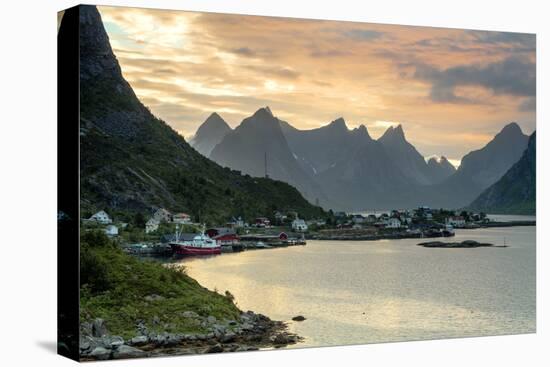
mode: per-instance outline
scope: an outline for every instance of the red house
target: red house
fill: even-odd
[[[270,226],[270,222],[268,218],[263,217],[259,217],[255,219],[255,226],[258,227],[268,227]]]
[[[204,232],[211,238],[217,241],[221,245],[233,245],[239,243],[240,239],[236,232],[232,229],[228,228],[210,228]]]

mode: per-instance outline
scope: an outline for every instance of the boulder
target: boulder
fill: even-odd
[[[291,335],[283,333],[279,333],[279,334],[272,338],[274,344],[279,345],[281,345],[292,344],[296,342],[296,337],[293,335]]]
[[[191,311],[186,311],[182,313],[182,316],[186,318],[197,318],[201,317],[195,312]]]
[[[215,322],[217,321],[216,317],[212,316],[208,316],[207,318],[207,322],[211,324],[217,323]]]
[[[140,335],[135,337],[130,340],[130,344],[132,345],[139,346],[144,345],[148,343],[148,337],[144,335]]]
[[[306,320],[306,318],[304,316],[300,315],[296,316],[291,319],[294,321],[296,321],[300,322]]]
[[[124,340],[122,337],[118,336],[105,336],[102,338],[104,344],[106,348],[115,349],[124,344]]]
[[[223,343],[230,343],[236,340],[236,334],[232,332],[228,332],[221,336],[220,341]]]
[[[104,319],[98,318],[93,321],[92,326],[92,336],[97,337],[101,337],[108,334]]]
[[[113,357],[114,359],[135,358],[144,357],[146,353],[143,351],[137,348],[126,345],[123,345],[119,347],[113,352]]]
[[[245,331],[250,331],[254,330],[254,325],[250,323],[244,323],[241,327],[242,330]]]
[[[111,351],[105,348],[101,347],[97,347],[88,355],[91,357],[98,360],[106,360],[110,358],[111,352]]]
[[[224,351],[224,350],[221,344],[218,343],[208,348],[205,352],[208,353],[220,353]]]

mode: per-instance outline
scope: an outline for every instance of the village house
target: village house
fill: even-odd
[[[271,227],[270,226],[270,222],[268,218],[263,217],[259,217],[255,219],[255,226],[261,228]]]
[[[104,230],[106,235],[111,237],[118,236],[119,232],[118,227],[114,225],[108,225]]]
[[[281,224],[287,219],[287,216],[284,214],[278,211],[277,210],[274,214],[274,216],[276,223]]]
[[[366,221],[367,223],[372,224],[376,223],[377,221],[377,217],[375,216],[377,215],[371,214],[367,216]]]
[[[466,223],[464,217],[460,216],[452,216],[446,218],[446,224],[449,225],[450,225],[456,228],[460,228],[465,227]]]
[[[399,218],[392,217],[392,218],[387,219],[385,224],[386,228],[391,228],[396,229],[401,227],[401,222]]]
[[[91,221],[95,221],[102,224],[110,224],[112,223],[112,219],[109,216],[105,211],[102,210],[92,215],[89,219]]]
[[[292,223],[292,230],[298,232],[304,232],[308,230],[308,226],[307,225],[303,219],[295,219]]]
[[[145,225],[145,231],[146,233],[150,233],[156,231],[159,227],[160,222],[156,219],[154,218],[152,218],[148,220]]]
[[[352,219],[353,223],[357,224],[361,224],[365,222],[366,220],[366,219],[363,215],[359,214],[354,214],[353,216],[352,214]]]
[[[163,222],[171,222],[172,220],[172,214],[167,210],[163,208],[159,208],[153,215],[153,218],[160,223]]]
[[[206,235],[215,240],[222,246],[227,245],[235,245],[240,243],[239,238],[237,234],[234,229],[228,228],[220,227],[218,228],[211,228],[205,231]]]
[[[230,228],[242,228],[246,225],[245,224],[242,218],[240,217],[237,218],[233,217],[232,217],[230,221],[226,225]]]
[[[191,217],[189,214],[183,213],[177,213],[172,216],[172,220],[174,223],[183,224],[187,224],[191,223]]]

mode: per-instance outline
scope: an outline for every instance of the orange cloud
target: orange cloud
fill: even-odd
[[[469,151],[484,144],[508,122],[517,121],[528,134],[535,129],[534,97],[528,93],[532,80],[526,81],[527,69],[535,60],[534,35],[421,27],[190,12],[101,6],[99,10],[124,74],[140,98],[160,117],[185,136],[191,136],[210,113],[216,111],[233,126],[262,106],[269,105],[276,114],[298,128],[315,128],[343,116],[351,127],[365,124],[374,138],[384,132],[386,123],[401,123],[410,141],[425,155],[444,155],[456,161]],[[506,64],[507,60],[524,60],[520,62]]]

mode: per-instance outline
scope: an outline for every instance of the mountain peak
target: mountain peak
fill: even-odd
[[[500,132],[500,134],[504,133],[509,134],[523,134],[523,133],[519,125],[515,122],[512,122],[504,126]]]
[[[328,126],[334,128],[347,130],[348,129],[345,121],[342,117],[340,117],[335,120],[331,122]]]
[[[274,116],[269,106],[264,107],[260,108],[252,115],[258,117],[266,116],[270,117],[274,117]]]
[[[400,124],[395,127],[393,126],[388,127],[388,128],[380,138],[382,141],[391,139],[393,140],[397,139],[401,140],[405,140],[405,137],[403,129],[401,124]]]
[[[366,137],[370,139],[371,139],[370,135],[368,131],[368,130],[364,124],[361,124],[361,125],[354,129],[353,130],[352,132],[357,134],[360,136]]]
[[[220,115],[214,112],[199,126],[194,136],[189,143],[199,152],[205,156],[208,157],[215,145],[217,145],[224,137],[227,133],[231,131],[231,127],[226,123]]]
[[[198,130],[206,126],[216,127],[217,128],[221,128],[225,130],[229,130],[230,128],[223,118],[217,113],[213,112],[205,121]]]

